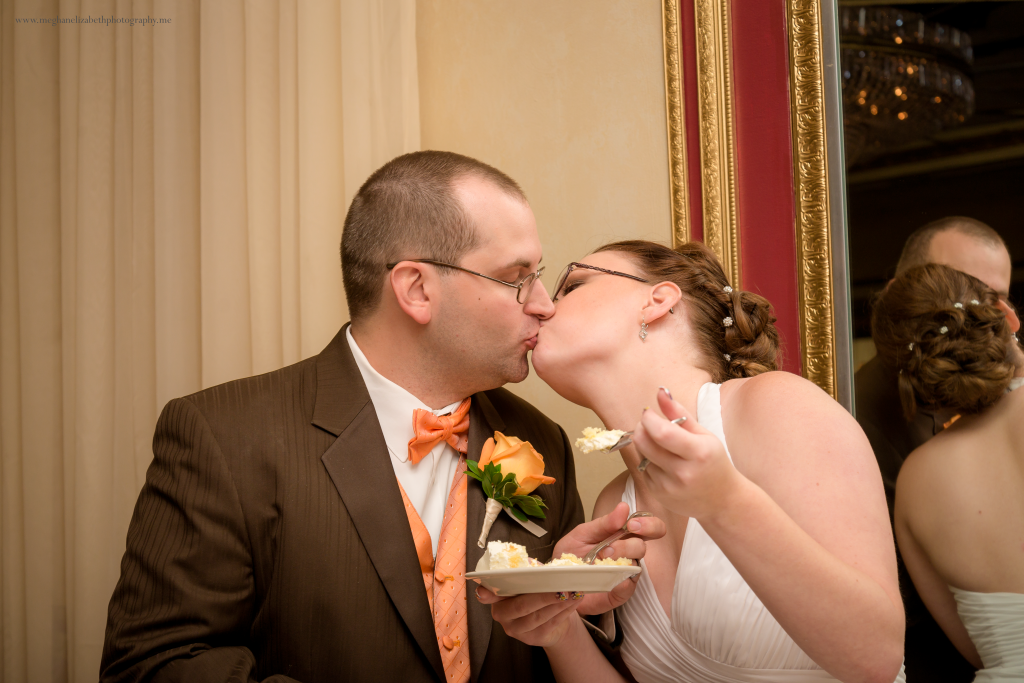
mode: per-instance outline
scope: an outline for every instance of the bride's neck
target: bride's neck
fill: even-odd
[[[709,373],[685,362],[655,361],[647,363],[633,363],[628,367],[621,367],[596,375],[604,379],[594,385],[588,403],[608,429],[632,430],[641,417],[644,407],[658,411],[657,394],[659,387],[665,386],[671,393],[673,399],[680,403],[692,414],[696,414],[697,394],[701,386],[712,379]]]

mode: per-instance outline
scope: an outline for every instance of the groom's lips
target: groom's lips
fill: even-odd
[[[532,350],[536,347],[538,339],[537,335],[534,336],[526,340],[525,343],[528,350]]]

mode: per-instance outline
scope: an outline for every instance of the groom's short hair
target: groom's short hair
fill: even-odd
[[[931,222],[916,229],[907,239],[896,268],[896,276],[912,268],[930,263],[930,247],[933,239],[939,234],[947,231],[954,230],[974,239],[979,242],[995,248],[1007,249],[1004,240],[993,228],[978,220],[963,216],[949,216]]]
[[[519,185],[504,173],[478,160],[451,152],[421,151],[402,155],[388,162],[369,177],[356,194],[346,216],[341,243],[341,256],[344,286],[351,320],[357,320],[371,314],[379,304],[387,273],[386,264],[406,259],[424,258],[455,264],[478,244],[475,228],[454,191],[454,183],[461,178],[474,176],[490,182],[506,194],[525,203],[527,199]],[[451,269],[439,269],[442,275],[448,275]]]

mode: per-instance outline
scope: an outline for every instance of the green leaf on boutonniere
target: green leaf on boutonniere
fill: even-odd
[[[542,499],[538,496],[517,495],[512,497],[512,502],[530,516],[541,518],[547,518],[542,508],[546,507]]]
[[[518,520],[526,522],[528,516],[545,519],[546,515],[542,510],[547,506],[539,495],[516,495],[515,493],[520,487],[515,474],[511,473],[503,476],[501,470],[501,465],[487,463],[482,469],[475,461],[467,460],[467,469],[465,473],[470,477],[480,482],[487,498],[495,500],[508,509]]]

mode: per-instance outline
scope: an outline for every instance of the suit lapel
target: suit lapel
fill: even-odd
[[[475,587],[471,581],[467,588],[467,603],[471,672],[471,681],[477,681],[489,644],[493,622],[489,606],[479,602],[472,593]],[[482,392],[472,396],[467,458],[478,462],[483,445],[487,439],[492,437],[494,432],[505,429],[505,424],[486,395]],[[466,571],[473,571],[484,551],[476,545],[485,515],[486,496],[475,480],[470,480],[467,493],[467,544]],[[508,538],[508,521],[505,514],[500,514],[492,528],[490,538]]]
[[[400,492],[381,429],[373,405],[347,343],[344,328],[317,359],[317,392],[312,423],[339,437],[321,458],[342,499],[374,568],[406,625],[441,681],[445,676],[414,543]]]

